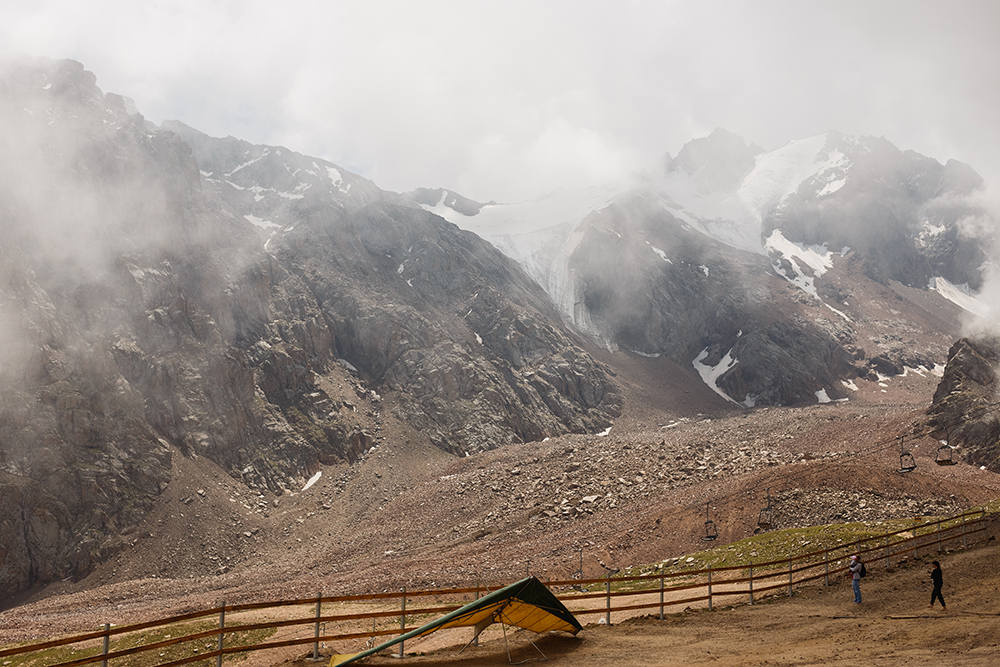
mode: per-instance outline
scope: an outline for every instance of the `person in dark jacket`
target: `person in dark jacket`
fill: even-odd
[[[862,563],[857,555],[853,555],[850,560],[849,571],[849,576],[852,582],[852,587],[854,595],[854,604],[862,604],[862,599],[860,587],[860,583]]]
[[[931,600],[930,608],[932,608],[936,599],[940,601],[942,609],[946,610],[945,602],[942,595],[943,575],[938,561],[933,561],[932,564],[933,568],[930,573],[933,584],[933,590]]]

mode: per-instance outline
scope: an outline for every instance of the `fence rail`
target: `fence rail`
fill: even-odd
[[[67,661],[48,663],[46,667],[74,667],[101,662],[102,667],[117,659],[191,642],[217,639],[217,648],[162,662],[150,662],[160,667],[171,667],[214,659],[219,667],[225,655],[311,644],[314,657],[318,657],[320,643],[358,640],[400,635],[421,625],[406,625],[416,617],[445,615],[466,603],[465,597],[491,591],[484,586],[325,597],[228,605],[140,623],[117,626],[106,625],[99,630],[53,640],[0,650],[0,658],[31,655],[62,647],[75,647],[90,654]],[[784,559],[691,571],[661,572],[636,576],[547,581],[551,589],[569,589],[556,595],[577,616],[603,615],[609,625],[613,614],[656,608],[663,619],[666,608],[706,603],[710,611],[716,599],[746,597],[750,605],[762,595],[786,589],[791,596],[795,586],[823,579],[828,586],[830,576],[846,572],[848,565],[840,563],[853,553],[872,565],[883,561],[886,568],[903,560],[961,541],[963,548],[986,532],[986,512],[977,511],[926,523],[837,546]],[[180,623],[217,618],[219,623],[209,629],[110,651],[111,637],[125,638],[145,630],[166,629]],[[232,623],[232,614],[303,606],[314,608],[313,615],[252,623]],[[236,643],[237,634],[296,627],[309,626],[310,635],[274,641],[260,641],[244,645]],[[390,603],[398,600],[398,609],[322,615],[322,605],[346,605],[362,602]],[[329,624],[348,625],[370,619],[372,630],[324,633]],[[407,599],[430,596],[448,599],[450,603],[407,609]],[[374,626],[378,620],[400,620],[394,627],[380,630]],[[587,606],[593,600],[603,600],[603,607]],[[677,597],[688,590],[697,592],[689,597]],[[224,637],[229,636],[231,645],[225,646]],[[100,642],[100,652],[95,652],[95,642]],[[635,599],[653,595],[655,600]],[[588,590],[595,585],[604,590]]]

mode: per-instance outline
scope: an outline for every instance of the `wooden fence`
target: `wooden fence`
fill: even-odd
[[[497,586],[379,593],[282,601],[227,605],[142,623],[105,627],[88,633],[0,650],[0,660],[18,657],[16,662],[49,667],[72,667],[89,664],[123,664],[126,657],[155,652],[142,658],[142,664],[169,667],[199,662],[220,667],[224,657],[256,651],[311,644],[313,658],[319,659],[320,645],[329,642],[354,642],[355,646],[341,651],[358,651],[357,642],[402,634],[422,625],[425,620],[449,613]],[[563,580],[546,583],[577,617],[597,616],[610,625],[613,613],[621,617],[645,610],[657,610],[661,619],[669,608],[703,605],[710,610],[721,600],[729,604],[754,601],[767,594],[793,594],[794,586],[821,580],[829,586],[830,577],[846,574],[848,556],[858,554],[872,569],[881,563],[887,568],[900,561],[982,539],[986,531],[986,513],[981,511],[914,525],[898,531],[780,560],[698,570],[658,571],[646,575]],[[292,609],[293,618],[252,622],[232,622],[235,615],[288,608],[307,608],[306,614]],[[254,633],[273,634],[280,629],[291,629],[294,636],[280,640],[243,642]],[[184,625],[199,621],[212,627],[174,637],[171,632],[186,631]],[[392,608],[329,614],[331,607],[350,610],[366,604]],[[437,603],[408,609],[408,602],[434,597]],[[110,648],[113,637],[123,645],[130,636],[137,644]],[[158,629],[161,637],[147,642],[148,631]],[[326,633],[328,627],[337,626],[341,632]],[[361,629],[363,622],[371,622],[372,630]],[[380,620],[392,627],[376,628]],[[178,649],[187,655],[177,658]]]

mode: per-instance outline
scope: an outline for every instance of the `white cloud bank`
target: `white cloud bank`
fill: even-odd
[[[234,135],[256,143],[278,144],[330,160],[398,192],[420,186],[451,188],[477,200],[520,201],[563,186],[599,184],[653,164],[664,151],[675,153],[687,141],[722,126],[769,149],[834,128],[852,135],[873,134],[943,161],[953,157],[970,163],[990,181],[1000,181],[1000,127],[992,118],[1000,103],[1000,48],[993,32],[1000,23],[1000,2],[982,0],[951,4],[929,0],[811,3],[789,0],[680,2],[513,1],[500,3],[467,0],[299,2],[161,0],[156,2],[42,0],[35,3],[8,3],[0,29],[0,55],[16,52],[78,60],[97,75],[102,89],[131,97],[149,120],[177,119],[214,136]]]

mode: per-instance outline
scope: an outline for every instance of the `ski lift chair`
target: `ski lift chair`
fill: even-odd
[[[706,503],[706,520],[704,524],[704,534],[702,538],[703,541],[713,541],[717,539],[718,535],[718,531],[716,525],[709,517],[709,503]]]
[[[767,494],[767,506],[761,510],[758,517],[758,527],[765,530],[771,530],[773,525],[773,511],[770,494],[768,487]]]
[[[958,462],[954,460],[953,454],[953,450],[949,445],[943,444],[937,450],[935,458],[935,463],[940,466],[947,466],[954,465]]]
[[[900,455],[899,460],[900,462],[898,471],[901,475],[912,471],[917,467],[916,462],[912,454],[905,450],[904,445],[904,438],[900,437]]]

